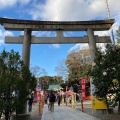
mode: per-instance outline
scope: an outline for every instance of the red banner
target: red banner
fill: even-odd
[[[68,86],[66,86],[66,91],[68,91]]]
[[[82,100],[85,100],[86,98],[86,78],[82,78],[81,82],[82,88]]]
[[[40,92],[36,90],[36,95],[37,101],[40,101]]]
[[[68,91],[66,91],[66,98],[68,98]]]
[[[66,98],[68,98],[68,86],[66,86]]]

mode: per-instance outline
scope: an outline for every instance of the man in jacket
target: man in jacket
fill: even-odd
[[[54,93],[52,92],[54,91],[51,91],[49,99],[50,101],[49,100],[50,104],[50,111],[53,112],[54,112],[54,103],[56,98]]]

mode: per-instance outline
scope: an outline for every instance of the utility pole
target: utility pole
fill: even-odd
[[[112,18],[110,16],[110,12],[108,2],[108,0],[105,0],[106,8],[108,16],[108,19]]]
[[[108,0],[105,0],[106,8],[108,16],[108,19],[111,19],[109,7],[108,2]],[[115,46],[115,43],[114,36],[112,27],[112,25],[110,30],[111,32],[111,38],[112,40],[111,41],[114,46]]]

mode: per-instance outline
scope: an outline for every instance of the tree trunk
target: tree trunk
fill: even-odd
[[[120,101],[119,99],[118,108],[118,114],[120,114]]]
[[[7,110],[9,109],[5,110],[5,120],[9,120],[9,110]]]
[[[0,118],[1,120],[2,113],[1,111],[0,114]]]

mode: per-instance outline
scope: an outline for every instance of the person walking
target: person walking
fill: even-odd
[[[28,98],[28,112],[31,112],[32,110],[33,97],[33,94],[30,94]]]
[[[50,104],[50,111],[53,112],[54,112],[54,103],[56,98],[54,93],[52,92],[54,91],[51,91],[49,99],[51,100],[49,100]]]
[[[60,106],[61,100],[61,96],[59,92],[57,97],[58,103],[59,107]]]
[[[48,110],[50,110],[50,95],[48,93],[47,100]]]

